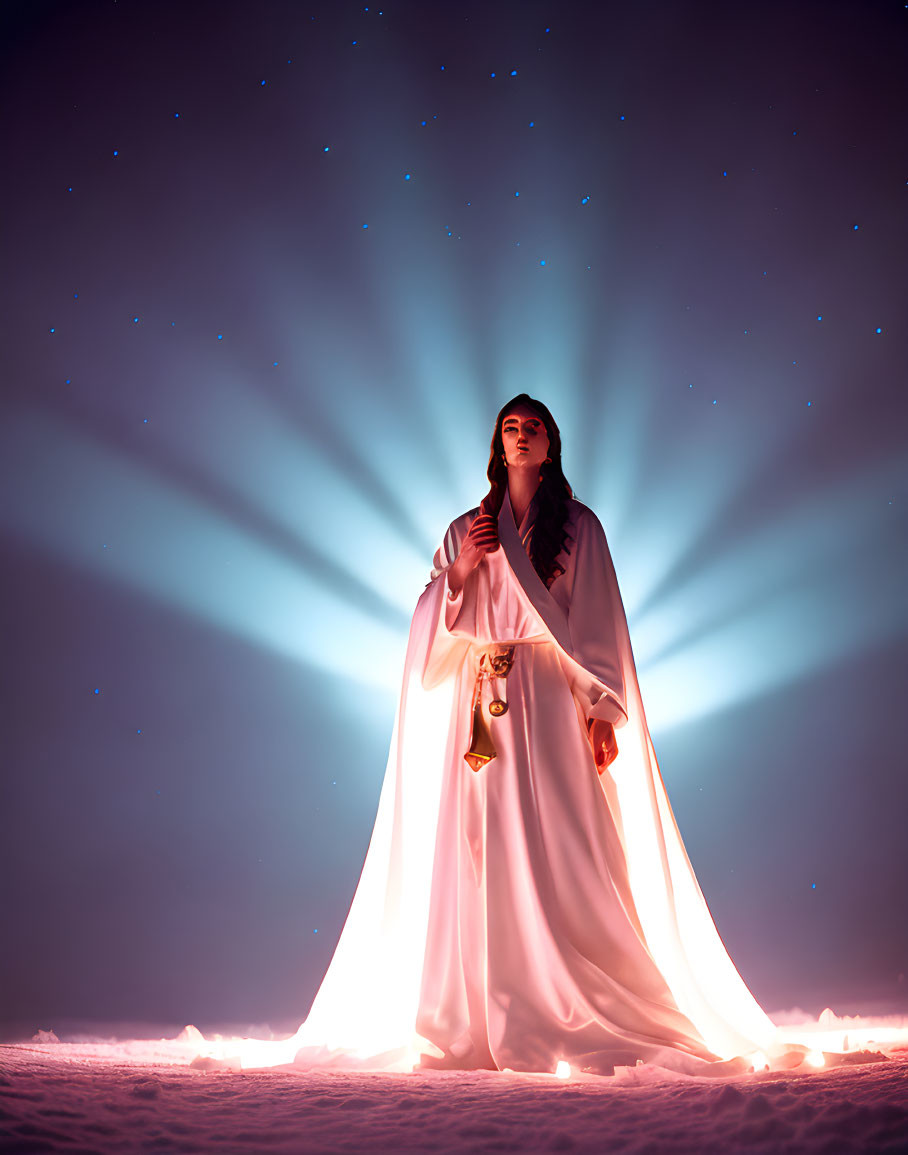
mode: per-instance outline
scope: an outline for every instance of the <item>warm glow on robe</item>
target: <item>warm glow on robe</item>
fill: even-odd
[[[506,499],[498,524],[502,548],[487,556],[454,603],[447,597],[446,567],[453,561],[475,512],[454,522],[437,557],[433,579],[418,603],[411,627],[400,706],[369,850],[339,944],[307,1018],[290,1045],[301,1049],[298,1060],[410,1070],[421,1054],[440,1055],[442,1050],[416,1031],[421,992],[436,976],[424,973],[433,943],[427,943],[436,843],[447,817],[439,812],[445,775],[471,775],[463,760],[464,724],[472,691],[471,657],[481,645],[526,637],[542,640],[558,657],[580,718],[593,714],[614,719],[619,727],[619,757],[598,780],[604,804],[621,840],[633,902],[646,945],[678,1008],[700,1034],[702,1051],[729,1058],[771,1048],[776,1029],[756,1003],[725,951],[691,868],[662,783],[645,720],[623,608],[605,538],[595,516],[575,502],[574,544],[564,573],[548,591],[532,569]],[[572,1008],[555,989],[544,995],[569,1025]],[[483,882],[482,839],[476,836],[472,866],[475,878]],[[631,1062],[639,1032],[627,1035]],[[536,980],[541,991],[549,979],[542,970]],[[483,772],[491,775],[502,769],[493,761]],[[527,919],[539,918],[536,906],[527,908]],[[659,1022],[652,1026],[653,1041],[659,1043]]]

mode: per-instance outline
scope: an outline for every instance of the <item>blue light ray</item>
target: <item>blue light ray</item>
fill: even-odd
[[[401,574],[425,571],[425,557],[387,516],[378,516],[369,493],[311,433],[307,436],[291,428],[266,399],[249,391],[244,383],[226,376],[219,382],[219,404],[193,417],[186,413],[179,426],[165,429],[168,448],[217,481],[219,485],[259,510],[262,516],[331,563],[332,582],[340,572],[355,575],[360,584],[372,590],[376,598],[400,607],[399,625],[405,626],[411,607],[409,595],[413,587],[401,581]],[[368,568],[357,564],[356,555],[370,557]],[[312,577],[319,580],[319,564],[313,557]],[[336,532],[339,525],[344,525],[344,534]]]
[[[409,371],[401,368],[399,341],[404,341],[404,318],[391,323],[392,313],[384,306],[381,318],[368,318],[380,337],[360,344],[351,334],[349,318],[327,289],[320,304],[308,308],[305,329],[294,333],[288,361],[293,384],[290,399],[269,385],[268,392],[276,409],[287,412],[334,455],[333,469],[325,473],[323,484],[332,485],[334,471],[345,472],[371,504],[380,522],[393,522],[422,557],[425,582],[433,553],[454,513],[479,502],[486,463],[489,418],[480,405],[468,406],[462,401],[469,382],[457,378],[441,357],[432,361],[429,337],[417,329],[407,335],[408,345],[424,346],[424,354],[408,356]],[[435,389],[428,391],[418,365],[431,362]],[[279,315],[288,308],[278,298],[271,307]],[[293,310],[286,313],[287,327],[292,331]]]
[[[767,417],[748,412],[740,421],[748,421],[750,436],[718,435],[713,425],[678,415],[673,435],[657,449],[643,449],[650,470],[641,480],[628,514],[630,519],[623,536],[631,563],[626,574],[628,612],[642,618],[649,607],[677,594],[678,581],[669,580],[685,559],[696,558],[702,566],[702,551],[697,548],[736,497],[762,475],[766,467],[771,431]]]
[[[478,372],[468,356],[467,342],[458,340],[458,314],[452,294],[439,275],[413,267],[406,276],[396,278],[385,270],[384,278],[375,270],[376,285],[383,279],[385,295],[380,297],[380,324],[394,344],[398,378],[394,392],[399,395],[402,388],[413,416],[432,446],[432,461],[422,478],[437,486],[467,509],[477,503],[483,492],[477,492],[475,474],[464,468],[464,456],[488,441],[488,418],[478,398]],[[413,437],[411,422],[404,431],[395,418],[396,441]],[[451,437],[455,426],[459,435]]]
[[[767,598],[764,602],[717,629],[710,629],[672,656],[651,665],[640,665],[640,679],[649,721],[654,732],[663,732],[759,695],[908,632],[908,615],[898,593],[884,582],[873,591],[877,595],[856,602],[855,591],[831,573],[820,583],[815,579]],[[846,668],[842,678],[841,709],[848,716],[850,688]]]
[[[696,643],[701,634],[750,613],[753,604],[784,595],[785,591],[805,582],[816,582],[819,589],[831,582],[844,586],[851,578],[848,562],[863,551],[870,555],[874,539],[886,531],[888,508],[879,498],[896,462],[881,464],[861,478],[842,480],[821,494],[813,494],[785,508],[783,514],[748,537],[660,599],[650,610],[634,617],[635,650],[640,663],[658,663]],[[863,605],[854,605],[848,617],[861,617]],[[842,623],[832,618],[827,629],[833,635]]]
[[[5,424],[0,449],[5,490],[17,493],[17,501],[4,504],[3,527],[50,553],[110,581],[121,582],[167,604],[172,604],[260,645],[375,687],[397,689],[405,632],[382,623],[375,614],[358,609],[346,591],[329,589],[317,576],[318,567],[295,563],[237,527],[225,516],[118,451],[75,432],[43,414],[19,412]]]
[[[494,376],[501,402],[522,391],[544,401],[552,411],[562,431],[567,462],[572,451],[571,434],[580,424],[578,407],[579,401],[577,385],[583,356],[586,327],[586,311],[562,265],[549,267],[539,276],[527,276],[528,270],[515,271],[502,280],[500,294],[501,304],[494,319],[493,341],[497,352]]]

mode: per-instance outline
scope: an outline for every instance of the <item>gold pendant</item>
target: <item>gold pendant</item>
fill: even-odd
[[[473,715],[473,722],[470,747],[463,757],[474,771],[478,771],[497,756],[491,734],[483,717],[481,703],[477,694]]]
[[[505,714],[508,709],[508,704],[506,701],[499,699],[493,699],[489,704],[489,712],[494,717],[499,717]]]

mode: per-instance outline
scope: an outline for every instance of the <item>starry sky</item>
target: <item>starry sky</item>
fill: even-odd
[[[906,397],[908,6],[902,3],[434,2],[83,0],[79,3],[6,3],[0,55],[4,145],[0,522],[3,777],[0,787],[0,1027],[8,1034],[78,1022],[298,1026],[330,958],[362,866],[383,775],[409,618],[448,522],[481,499],[492,421],[501,403],[524,389],[548,403],[563,430],[565,474],[605,524],[621,584],[655,746],[686,845],[726,946],[766,1010],[908,1011],[906,780],[908,401]]]

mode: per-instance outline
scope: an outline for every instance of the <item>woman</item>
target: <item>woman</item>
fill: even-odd
[[[522,393],[503,407],[496,420],[488,472],[491,487],[481,506],[452,522],[414,615],[391,754],[366,862],[337,950],[308,1017],[295,1038],[299,1061],[334,1061],[402,1071],[422,1066],[554,1071],[559,1062],[601,1074],[643,1060],[693,1072],[716,1070],[721,1060],[769,1049],[775,1028],[750,995],[719,939],[680,839],[657,767],[642,707],[622,603],[604,533],[595,515],[574,498],[562,471],[559,431],[546,406]]]

